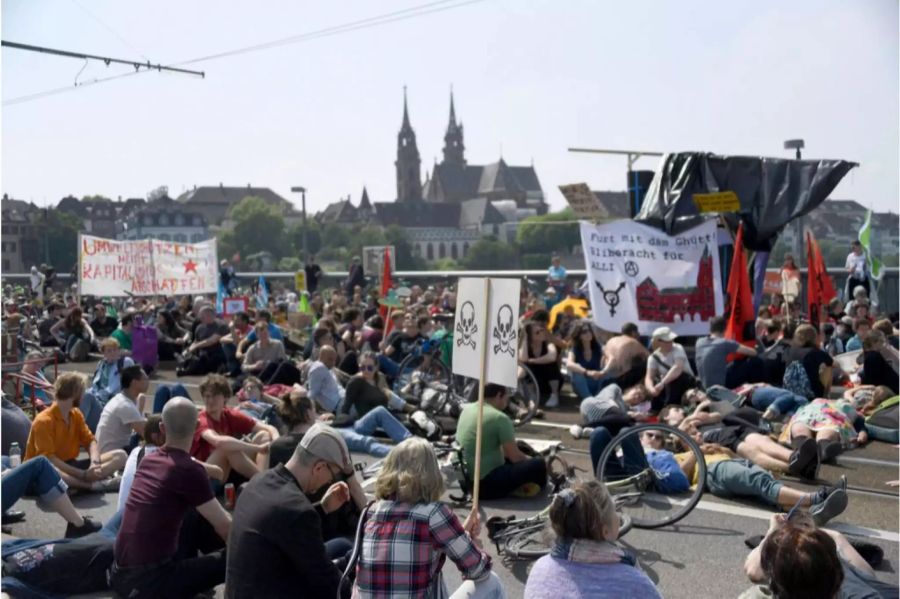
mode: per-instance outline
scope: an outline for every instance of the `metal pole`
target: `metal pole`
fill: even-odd
[[[304,257],[303,259],[304,265],[309,259],[307,240],[307,222],[306,199],[306,191],[304,187],[302,194],[302,215],[303,220],[302,241]]]
[[[805,265],[805,254],[803,250],[804,244],[804,216],[797,217],[795,249],[795,262],[796,266],[801,267]],[[801,147],[796,147],[796,159],[801,161]]]

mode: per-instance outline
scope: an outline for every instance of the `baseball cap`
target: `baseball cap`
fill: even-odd
[[[334,428],[320,422],[308,429],[301,441],[300,446],[313,455],[325,461],[339,466],[346,475],[353,475],[353,466],[349,450],[344,440]]]
[[[652,335],[652,339],[655,340],[659,339],[660,340],[670,342],[675,340],[678,336],[668,327],[660,327],[655,330]]]

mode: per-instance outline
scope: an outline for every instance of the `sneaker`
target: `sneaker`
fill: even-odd
[[[822,463],[833,463],[836,457],[841,453],[842,449],[841,443],[837,441],[832,442],[827,444],[823,444],[820,448],[819,455],[819,461]]]
[[[780,420],[781,416],[779,412],[771,407],[769,407],[764,412],[761,417],[763,419],[771,422]]]
[[[819,490],[812,494],[811,503],[814,505],[823,501],[834,491],[839,489],[846,492],[847,488],[847,479],[845,475],[841,475],[837,483],[833,485],[823,485]]]
[[[789,460],[788,473],[794,475],[808,478],[805,474],[811,463],[817,463],[818,455],[816,443],[814,439],[810,438],[806,438],[802,444],[795,450],[792,453]]]
[[[575,424],[570,427],[569,431],[571,435],[574,439],[578,439],[582,438],[583,431],[583,427],[579,425]]]
[[[68,523],[65,534],[65,538],[79,538],[98,531],[102,528],[101,523],[95,521],[89,516],[83,516],[84,523],[79,527],[74,526],[72,523]]]
[[[101,492],[101,493],[118,491],[122,478],[117,474],[102,480],[96,481],[91,484],[90,490],[96,492]]]
[[[848,504],[848,495],[843,489],[837,488],[832,491],[824,500],[811,506],[809,512],[816,525],[820,527],[825,525],[829,521],[843,512],[846,508]]]
[[[2,525],[8,525],[17,523],[25,519],[26,515],[24,511],[11,509],[2,513]]]
[[[555,408],[559,406],[559,399],[557,394],[552,394],[547,401],[544,406],[546,408]]]

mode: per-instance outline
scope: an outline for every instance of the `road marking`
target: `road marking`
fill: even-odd
[[[525,425],[533,425],[541,427],[550,428],[555,428],[559,429],[566,430],[570,429],[572,425],[568,425],[564,424],[531,420]]]
[[[845,456],[841,456],[836,459],[838,464],[848,463],[855,464],[873,465],[877,466],[886,467],[896,470],[898,467],[898,463],[890,461],[871,458]]]

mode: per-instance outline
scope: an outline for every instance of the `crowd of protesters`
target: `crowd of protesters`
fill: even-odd
[[[24,362],[18,382],[3,404],[4,456],[9,454],[8,438],[19,439],[24,464],[12,468],[4,457],[3,521],[15,521],[14,499],[33,493],[67,522],[65,538],[79,537],[80,550],[45,550],[35,564],[35,550],[53,542],[36,540],[4,547],[4,587],[66,593],[110,588],[127,597],[192,596],[224,583],[227,597],[284,596],[303,588],[310,597],[436,597],[449,595],[440,572],[448,556],[465,581],[453,597],[502,597],[506,595],[481,542],[481,517],[473,510],[463,522],[441,499],[446,485],[433,448],[415,422],[419,399],[395,385],[403,361],[449,332],[457,300],[453,285],[412,286],[399,307],[384,310],[357,263],[342,287],[322,290],[321,269],[306,269],[313,293],[274,288],[265,302],[224,318],[211,296],[135,298],[126,301],[53,295],[41,276],[25,296],[4,288],[4,331],[16,339],[17,357]],[[633,323],[614,335],[601,331],[588,319],[589,301],[566,281],[566,270],[554,259],[545,293],[523,290],[518,353],[519,374],[535,378],[541,410],[561,409],[568,388],[577,398],[582,421],[571,434],[588,439],[594,466],[614,435],[637,422],[663,421],[684,430],[701,445],[708,468],[703,481],[689,452],[674,456],[687,485],[702,485],[718,496],[751,498],[779,509],[800,504],[809,515],[796,520],[777,519],[745,565],[751,581],[769,585],[748,591],[792,598],[800,574],[811,577],[816,565],[835,564],[830,578],[815,581],[827,598],[849,585],[882,591],[868,566],[839,534],[819,528],[847,508],[846,480],[829,481],[811,493],[782,483],[781,473],[818,482],[819,466],[872,439],[897,443],[898,319],[877,317],[865,287],[857,284],[848,303],[834,301],[819,329],[805,322],[794,295],[775,299],[759,310],[756,342],[744,345],[725,338],[725,318],[711,318],[709,335],[685,345],[669,326],[644,337]],[[525,596],[660,596],[631,553],[616,544],[618,520],[605,486],[590,480],[553,496],[549,518],[557,540],[550,555],[536,563],[526,583]],[[547,462],[522,451],[508,407],[510,390],[486,384],[481,455],[481,498],[537,496],[547,485]],[[117,514],[105,526],[77,513],[66,491],[119,493]],[[470,487],[476,456],[477,405],[469,404],[458,414],[455,437]],[[374,484],[376,502],[369,506],[354,469],[351,451],[386,458]],[[149,397],[150,374],[155,368],[202,378],[196,404],[183,385],[158,384]],[[49,362],[98,360],[92,376],[64,371],[51,380],[43,368]],[[350,576],[344,574],[360,518],[362,541]],[[797,294],[792,261],[785,263],[782,281]],[[638,454],[662,449],[650,434]],[[224,265],[228,288],[237,292],[238,278]]]

